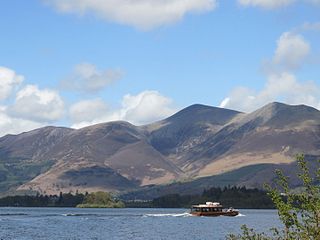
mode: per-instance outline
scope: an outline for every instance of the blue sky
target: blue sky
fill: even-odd
[[[124,120],[140,125],[161,119],[191,104],[198,103],[250,112],[272,101],[280,101],[292,104],[306,104],[320,109],[320,0],[229,0],[142,0],[138,1],[114,0],[32,0],[26,1],[6,0],[1,2],[0,27],[0,135],[20,132],[47,125],[59,125],[77,128],[105,121]]]

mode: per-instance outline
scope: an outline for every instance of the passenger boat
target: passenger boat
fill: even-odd
[[[195,216],[237,216],[239,213],[239,211],[233,208],[225,209],[223,207],[220,203],[216,202],[206,202],[205,204],[193,205],[190,213]]]

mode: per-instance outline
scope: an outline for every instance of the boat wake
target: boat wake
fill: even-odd
[[[184,213],[174,213],[158,214],[146,214],[142,216],[146,217],[188,217],[193,216],[190,213],[186,212]]]
[[[62,216],[71,217],[69,216],[75,217],[79,216],[83,216],[85,214],[77,214],[69,213],[65,213],[67,214],[62,214]]]
[[[246,215],[240,213],[235,217],[245,217]]]

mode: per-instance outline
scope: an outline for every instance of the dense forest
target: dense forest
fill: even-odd
[[[104,207],[146,207],[169,208],[188,208],[194,204],[204,203],[208,201],[220,202],[224,207],[247,208],[252,208],[261,209],[274,208],[273,203],[265,191],[257,189],[248,189],[244,187],[214,187],[204,190],[202,194],[198,195],[189,195],[171,194],[156,198],[151,201],[131,200],[123,203],[113,198],[110,194],[101,192],[88,194],[76,193],[77,194],[65,193],[61,193],[58,195],[53,195],[19,196],[9,196],[0,199],[0,207],[12,206],[21,207]]]
[[[153,207],[180,208],[188,208],[194,204],[204,203],[208,201],[220,202],[224,207],[246,208],[263,209],[274,208],[274,205],[271,199],[265,191],[257,189],[248,189],[244,187],[232,187],[227,187],[222,188],[218,187],[213,187],[209,189],[203,191],[202,195],[186,195],[172,194],[160,197],[153,200],[152,203]]]

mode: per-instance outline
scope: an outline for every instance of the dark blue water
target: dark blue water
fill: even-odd
[[[265,231],[272,227],[280,226],[276,211],[272,210],[241,210],[241,215],[236,217],[194,217],[189,215],[187,209],[86,209],[64,208],[0,208],[0,239],[7,240],[15,239],[20,240],[29,240],[66,239],[70,240],[87,239],[100,239],[104,240],[111,239],[164,239],[202,240],[211,239],[224,239],[228,233],[235,233],[239,232],[241,224],[245,224],[258,230]]]

